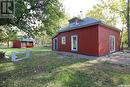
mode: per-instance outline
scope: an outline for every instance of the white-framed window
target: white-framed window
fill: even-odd
[[[78,49],[78,36],[76,35],[72,35],[71,38],[71,50],[73,51],[77,51]]]
[[[26,43],[24,42],[21,43],[22,47],[26,47]]]
[[[27,46],[31,45],[29,44],[31,43],[27,42]]]
[[[66,38],[67,37],[63,36],[61,38],[61,43],[62,45],[66,44]]]
[[[115,36],[114,35],[110,35],[109,38],[109,45],[110,53],[115,52],[115,42],[116,44],[115,40]]]

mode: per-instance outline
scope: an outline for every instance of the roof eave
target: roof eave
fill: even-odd
[[[91,26],[99,24],[105,26],[109,28],[113,28],[111,29],[121,32],[121,30],[117,28],[106,24],[100,21],[99,22],[93,23],[92,23],[88,25],[81,26],[72,28],[71,29],[62,31],[63,30],[59,31],[59,33],[64,32],[70,31],[82,28]]]
[[[99,24],[107,27],[117,31],[121,32],[121,30],[113,26],[111,26],[107,24],[103,23],[99,23]]]
[[[70,28],[72,29],[62,31],[62,30],[58,32],[65,32],[73,30],[82,28],[91,26],[99,24],[101,22],[97,22],[95,23],[90,23],[92,24],[82,26],[76,27]]]

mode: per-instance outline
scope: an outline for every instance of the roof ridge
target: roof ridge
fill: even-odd
[[[98,21],[102,21],[102,20],[90,17],[86,17],[83,19],[82,20],[88,19],[86,18],[93,19]]]

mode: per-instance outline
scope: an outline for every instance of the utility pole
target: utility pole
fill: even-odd
[[[128,35],[128,46],[130,49],[130,16],[129,15],[130,7],[129,3],[130,5],[130,0],[128,0],[127,3],[127,23]]]

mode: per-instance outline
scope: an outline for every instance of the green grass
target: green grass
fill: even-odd
[[[13,52],[25,51],[27,49],[25,48],[19,48],[21,49],[17,48],[0,48],[0,51],[6,52],[6,55],[9,55]],[[37,51],[51,51],[51,49],[40,47],[42,48],[27,48],[30,49],[30,50],[35,52],[35,51],[39,52]]]
[[[116,87],[119,85],[130,85],[130,66],[122,66],[114,64],[108,63],[104,63],[98,62],[95,60],[90,60],[77,58],[77,59],[71,56],[63,58],[60,57],[61,55],[51,51],[50,49],[44,48],[34,48],[29,50],[31,50],[31,57],[29,62],[25,60],[20,61],[16,62],[11,62],[10,59],[0,60],[0,87]],[[2,49],[2,50],[7,51],[8,56],[12,51],[22,51],[26,49]]]

